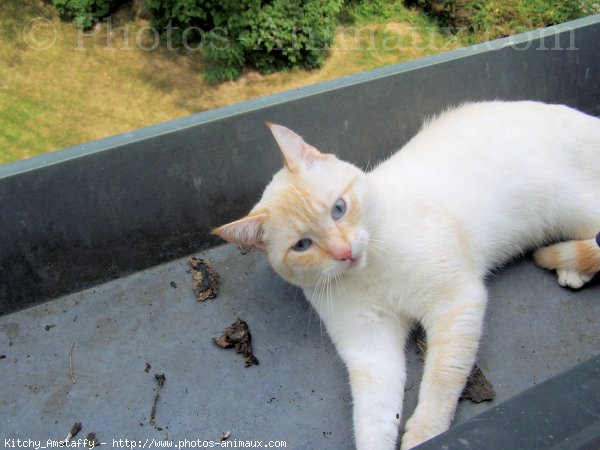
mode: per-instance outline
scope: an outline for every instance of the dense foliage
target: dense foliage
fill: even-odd
[[[322,66],[327,49],[332,45],[337,24],[364,20],[368,23],[401,19],[409,11],[404,4],[422,9],[442,26],[467,37],[466,42],[479,42],[571,20],[583,16],[600,12],[597,0],[406,0],[402,1],[394,0],[134,0],[134,5],[151,13],[153,26],[162,36],[161,42],[170,49],[183,49],[202,52],[210,64],[207,74],[208,81],[235,80],[239,75],[244,65],[251,65],[263,74],[295,66],[318,68]],[[119,6],[133,0],[51,0],[63,17],[72,19],[80,28],[89,28],[94,22],[111,14]]]
[[[299,65],[308,68],[315,68],[323,66],[325,50],[332,44],[336,23],[336,14],[341,10],[342,0],[157,0],[148,0],[146,6],[153,14],[153,25],[163,33],[173,47],[202,48],[211,64],[208,76],[215,81],[237,79],[244,64],[250,64],[264,74],[285,68]]]
[[[62,17],[72,19],[77,26],[84,29],[89,28],[93,25],[94,21],[101,19],[107,16],[112,12],[121,4],[127,0],[52,0],[53,5],[57,8]]]
[[[416,5],[422,8],[442,25],[454,31],[463,30],[491,39],[564,22],[599,12],[597,0],[503,0],[499,1],[485,0],[407,0],[408,4]]]

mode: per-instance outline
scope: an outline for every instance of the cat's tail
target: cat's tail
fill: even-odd
[[[540,266],[547,269],[557,271],[558,279],[559,284],[564,287],[570,287],[576,289],[580,288],[594,277],[594,275],[600,271],[600,244],[594,239],[587,240],[577,240],[560,243],[537,249],[533,255],[534,261]]]

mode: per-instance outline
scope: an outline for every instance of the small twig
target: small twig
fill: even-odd
[[[69,355],[69,371],[72,383],[74,384],[76,383],[73,372],[72,357],[75,342],[73,342],[70,348]]]
[[[229,431],[221,433],[219,439],[221,442],[227,440],[231,435],[232,434]]]
[[[150,422],[149,420],[150,425],[155,426],[155,420],[156,408],[160,390],[166,380],[164,374],[155,374],[155,379],[157,383],[157,388],[154,397],[152,408],[151,407]]]
[[[60,446],[64,446],[67,444],[71,441],[73,437],[77,435],[80,430],[81,432],[82,426],[81,422],[78,422],[74,423],[71,429],[64,440],[58,443],[62,445]]]

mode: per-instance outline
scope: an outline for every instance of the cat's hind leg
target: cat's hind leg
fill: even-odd
[[[556,270],[559,284],[564,287],[569,287],[573,289],[578,289],[591,280],[600,270],[600,232],[595,239],[567,241],[537,249],[533,255],[534,261],[541,267],[551,270]]]

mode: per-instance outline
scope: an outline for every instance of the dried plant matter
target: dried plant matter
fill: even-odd
[[[156,408],[159,396],[159,393],[166,380],[165,374],[155,374],[155,379],[157,383],[157,387],[155,393],[151,410],[150,419],[149,424],[156,427],[155,422]]]
[[[496,394],[491,383],[486,378],[480,368],[476,365],[474,365],[461,395],[460,399],[469,399],[476,403],[479,403],[485,401],[490,401],[494,399]]]
[[[82,426],[81,422],[78,422],[74,423],[67,435],[65,439],[59,443],[64,446],[70,442],[72,438],[76,436],[82,428]]]
[[[101,444],[97,437],[95,432],[91,432],[86,436],[85,440],[85,444],[86,442],[88,448],[92,449],[100,445]]]
[[[189,261],[193,269],[193,289],[198,301],[203,301],[214,298],[218,295],[218,274],[212,267],[210,263],[202,259],[190,256]]]
[[[251,334],[247,324],[244,320],[238,318],[238,320],[229,326],[225,328],[222,335],[213,339],[215,343],[221,347],[226,348],[235,347],[236,353],[242,353],[245,358],[245,367],[248,367],[252,365],[258,365],[259,363],[258,359],[252,353]]]

